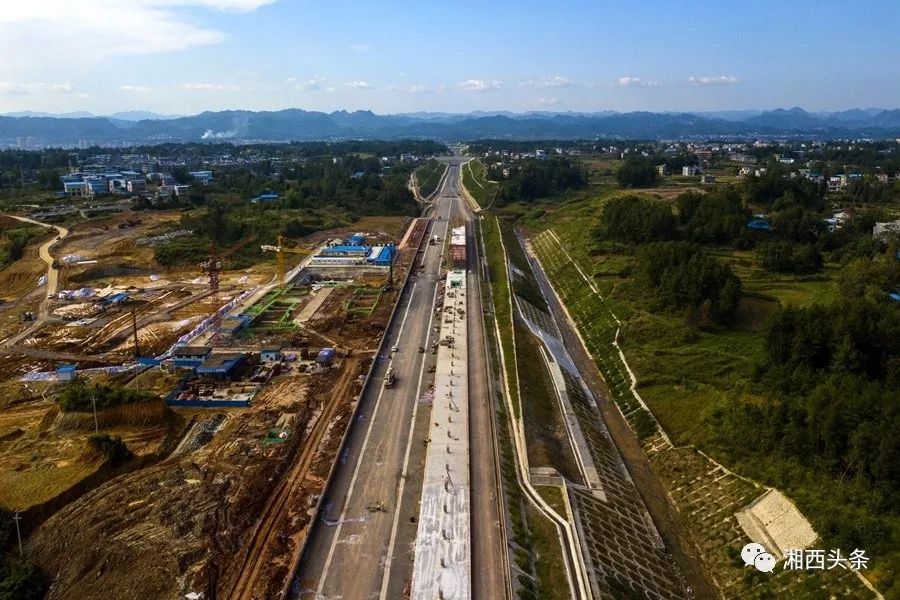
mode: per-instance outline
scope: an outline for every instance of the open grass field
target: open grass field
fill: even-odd
[[[694,445],[721,460],[737,472],[786,492],[811,522],[826,547],[836,544],[835,533],[869,526],[899,531],[894,518],[883,514],[875,517],[866,506],[874,500],[862,485],[840,481],[777,457],[763,464],[728,464],[711,443],[713,431],[707,418],[718,408],[737,402],[764,402],[753,371],[762,350],[762,330],[768,317],[783,306],[834,302],[838,296],[834,279],[838,266],[830,263],[817,276],[793,276],[769,273],[757,266],[754,252],[722,250],[715,253],[742,279],[745,295],[732,323],[703,331],[689,326],[681,315],[650,311],[645,293],[632,278],[633,256],[598,242],[593,232],[604,203],[615,191],[595,199],[568,203],[546,214],[538,223],[522,219],[531,229],[533,247],[608,383],[614,399],[634,427],[639,408],[628,390],[628,375],[613,343],[618,318],[621,323],[618,342],[637,379],[636,390],[675,446]],[[840,590],[848,597],[872,597],[855,578],[824,577],[793,581],[780,577],[778,587],[798,598],[815,598],[829,590]],[[668,453],[653,462],[663,480],[676,489],[688,472],[700,478],[710,463],[695,456]],[[721,490],[721,500],[713,493],[706,508],[695,508],[690,498],[673,498],[682,511],[684,500],[690,512],[709,510],[711,515],[732,503],[739,507],[748,497],[737,488]],[[730,568],[726,557],[713,551],[727,543],[730,529],[709,528],[692,528],[702,545],[710,544],[709,556],[727,572]],[[893,558],[886,556],[876,560],[868,579],[890,588]],[[764,597],[765,584],[733,577],[726,585],[735,591],[744,590],[751,597]],[[702,478],[689,485],[699,485]]]
[[[518,392],[518,381],[515,356],[511,298],[508,271],[506,264],[506,253],[502,239],[499,221],[495,218],[486,218],[481,221],[481,230],[484,243],[485,255],[488,262],[489,279],[493,295],[494,314],[500,333],[500,344],[503,350],[503,359],[510,379],[508,383],[516,419],[520,417],[521,410]]]
[[[518,480],[514,444],[511,433],[512,419],[520,419],[522,410],[519,394],[519,375],[516,366],[517,347],[515,343],[506,250],[499,222],[495,217],[479,220],[480,233],[488,263],[487,275],[494,306],[493,315],[486,314],[489,340],[500,335],[499,344],[489,344],[493,351],[498,345],[502,348],[503,357],[496,351],[492,352],[494,365],[504,359],[514,415],[510,415],[502,398],[495,404],[498,426],[497,435],[501,469],[501,482],[511,525],[511,545],[516,565],[521,572],[518,576],[516,596],[523,600],[546,598],[564,600],[570,597],[558,534],[553,523],[537,510],[525,497]],[[532,385],[545,385],[549,383],[540,378],[530,378],[521,384],[530,390]],[[555,497],[553,506],[562,505],[562,497]]]
[[[430,195],[436,190],[442,176],[447,169],[447,165],[436,160],[432,159],[417,169],[415,173],[420,193],[424,198]]]
[[[677,448],[665,444],[655,432],[641,432],[647,426],[646,413],[632,393],[625,363],[614,344],[620,306],[624,307],[630,288],[620,282],[607,282],[608,296],[601,290],[550,232],[536,235],[533,246],[606,381],[613,398],[641,439],[655,467],[702,551],[703,559],[727,597],[756,598],[785,597],[811,599],[826,597],[868,598],[872,596],[851,573],[827,573],[806,577],[791,577],[780,571],[776,583],[748,575],[734,557],[745,539],[732,514],[763,491],[728,473],[687,444],[702,447],[710,432],[703,416],[725,402],[759,401],[749,389],[753,363],[760,339],[747,328],[699,333],[688,328],[672,315],[657,315],[643,310],[638,299],[630,311],[623,310],[619,340],[638,381],[637,391]],[[820,533],[828,527],[816,517],[825,512],[832,514],[836,503],[850,506],[865,500],[827,477],[818,476],[798,465],[788,465],[775,458],[767,465],[729,465],[737,470],[785,491],[809,518]]]
[[[492,202],[498,186],[496,182],[488,181],[486,169],[484,165],[477,159],[473,159],[462,166],[462,180],[465,187],[482,208],[488,207]]]

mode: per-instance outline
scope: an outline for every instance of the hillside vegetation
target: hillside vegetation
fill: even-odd
[[[447,169],[447,165],[432,158],[415,171],[416,178],[421,196],[426,198],[430,195],[434,193],[444,173]]]
[[[618,341],[638,379],[638,390],[669,436],[678,444],[694,444],[736,471],[784,491],[800,508],[823,539],[823,548],[864,549],[874,559],[867,576],[896,598],[900,540],[900,443],[892,432],[900,428],[900,357],[897,346],[900,306],[887,298],[900,278],[899,241],[872,239],[871,224],[897,214],[900,200],[890,192],[872,204],[857,204],[852,218],[835,230],[824,224],[825,191],[773,168],[773,173],[748,178],[737,185],[715,185],[704,192],[685,190],[669,195],[628,192],[606,179],[581,196],[559,195],[535,203],[522,199],[501,211],[535,234],[551,230],[605,300],[602,305],[622,322]],[[560,291],[587,341],[611,338],[618,323],[593,309],[598,299],[575,288]],[[627,376],[601,366],[625,412],[632,411]],[[772,229],[752,232],[746,226],[752,213],[765,212]],[[553,267],[556,286],[563,284],[565,261]],[[572,268],[573,286],[582,275]],[[547,256],[542,239],[537,249]]]

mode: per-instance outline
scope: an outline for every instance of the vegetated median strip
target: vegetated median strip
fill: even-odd
[[[534,237],[534,258],[549,277],[552,271],[558,281],[552,281],[552,290],[584,349],[597,365],[612,394],[617,409],[634,430],[634,424],[630,418],[639,410],[643,410],[656,422],[657,433],[663,440],[662,445],[652,445],[650,452],[679,449],[694,451],[717,470],[750,484],[764,493],[771,488],[733,471],[724,466],[694,445],[678,446],[674,445],[651,410],[645,404],[635,388],[637,384],[636,377],[628,364],[618,343],[618,336],[621,323],[608,307],[605,300],[580,266],[566,250],[558,236],[550,229]],[[552,247],[558,249],[592,293],[600,300],[604,309],[616,323],[616,329],[612,339],[600,342],[611,344],[616,350],[616,354],[609,357],[599,356],[591,351],[589,344],[581,332],[583,321],[574,317],[556,287],[563,283],[555,272],[555,267],[562,265],[560,261],[554,262],[554,268],[546,269],[543,264],[545,260],[552,262],[553,252]],[[623,408],[614,378],[610,372],[611,367],[607,359],[617,356],[629,377],[628,391],[639,404],[640,408],[627,411]],[[861,584],[878,598],[883,600],[882,596],[861,571],[853,570],[854,574]],[[551,237],[552,242],[544,240]]]
[[[518,482],[526,495],[539,511],[552,521],[556,526],[561,547],[567,548],[568,560],[564,561],[572,595],[576,598],[590,598],[590,592],[586,582],[587,577],[586,570],[577,540],[570,522],[558,514],[534,488],[530,482],[524,435],[520,416],[512,402],[513,395],[501,331],[495,303],[494,322],[501,360],[501,371],[505,392],[505,396],[512,423]],[[512,340],[512,370],[517,371],[518,367],[515,355],[515,341],[512,332],[512,302],[508,274],[504,278],[506,289],[508,308],[509,330]],[[499,239],[504,270],[506,267],[507,255],[500,231],[499,220],[495,217],[496,233]],[[516,377],[515,388],[518,396],[518,377]],[[493,302],[493,286],[491,286],[491,298]]]
[[[479,309],[477,317],[482,333],[484,359],[487,370],[485,377],[487,383],[489,422],[491,433],[491,443],[494,459],[495,481],[497,492],[496,502],[498,510],[499,522],[504,550],[501,554],[501,561],[503,565],[503,578],[507,599],[512,600],[513,595],[509,559],[509,540],[504,508],[506,499],[502,478],[500,458],[500,450],[498,446],[496,417],[494,409],[494,395],[492,374],[492,363],[488,346],[488,338],[484,315],[484,299],[482,281],[482,277],[487,280],[484,249],[479,227],[479,234],[473,237],[475,243],[478,262],[477,272],[473,278],[476,282],[479,301]],[[469,313],[473,312],[470,306]]]
[[[547,369],[550,374],[564,426],[566,430],[566,436],[577,465],[579,471],[586,485],[591,489],[595,488],[596,478],[589,475],[585,464],[585,460],[576,442],[576,435],[583,437],[579,431],[578,435],[573,429],[577,425],[577,421],[573,424],[571,413],[567,406],[567,402],[564,398],[565,391],[564,387],[560,388],[559,383],[553,373],[551,361],[547,351],[541,343],[538,347]]]
[[[429,172],[427,177],[420,177],[421,172],[431,170],[431,165],[427,163],[413,171],[410,175],[409,187],[413,193],[418,202],[425,203],[432,201],[434,196],[438,194],[447,175],[449,169],[448,165],[435,161],[439,165],[443,164],[444,167],[433,188],[429,191],[422,192],[423,183],[427,188],[428,182],[434,175]]]
[[[472,159],[463,165],[460,169],[460,176],[461,188],[467,191],[470,197],[474,200],[475,204],[486,209],[491,206],[499,188],[499,183],[484,179],[484,184],[476,178],[475,174],[471,167],[472,163],[477,162],[481,164],[477,159]],[[466,184],[467,179],[471,181],[472,185],[471,190]]]

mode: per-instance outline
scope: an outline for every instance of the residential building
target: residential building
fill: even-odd
[[[134,194],[140,193],[146,191],[146,181],[143,179],[129,179],[126,184],[126,188],[128,192]]]
[[[281,360],[283,355],[282,352],[282,347],[278,345],[271,345],[269,346],[264,346],[260,352],[260,358],[261,362],[277,362]]]
[[[700,167],[691,165],[692,166],[682,166],[682,176],[689,177],[699,175],[702,171]]]
[[[900,219],[888,222],[876,222],[873,228],[873,237],[884,240],[894,235],[900,235]]]
[[[201,171],[192,171],[188,173],[194,180],[203,185],[209,185],[213,180],[213,176],[212,171],[206,170]]]
[[[709,185],[714,184],[716,180],[714,175],[708,174],[701,174],[700,182],[704,185]]]
[[[87,183],[81,180],[76,181],[64,181],[63,184],[65,194],[73,196],[87,196]]]
[[[256,197],[252,199],[252,203],[267,202],[274,202],[279,199],[279,195],[274,192],[269,191],[260,194]]]

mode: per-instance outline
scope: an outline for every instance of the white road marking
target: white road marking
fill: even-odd
[[[383,380],[376,402],[353,473],[346,497],[330,547],[323,569],[316,592],[319,597],[324,587],[330,567],[346,516],[347,507],[352,496],[363,458],[366,454],[366,450],[385,389],[385,384]],[[400,339],[403,330],[412,304],[417,283],[414,283],[410,293],[408,303],[396,339]],[[387,368],[392,368],[393,360],[393,354]]]
[[[389,540],[379,599],[384,600],[386,599],[394,548],[399,521],[399,515],[407,474],[409,459],[415,428],[415,424],[424,375],[426,361],[423,354],[413,407],[400,481],[395,503],[391,534]],[[426,348],[431,337],[433,320],[435,311],[431,309],[425,343]],[[435,284],[432,306],[436,303],[438,286]]]

